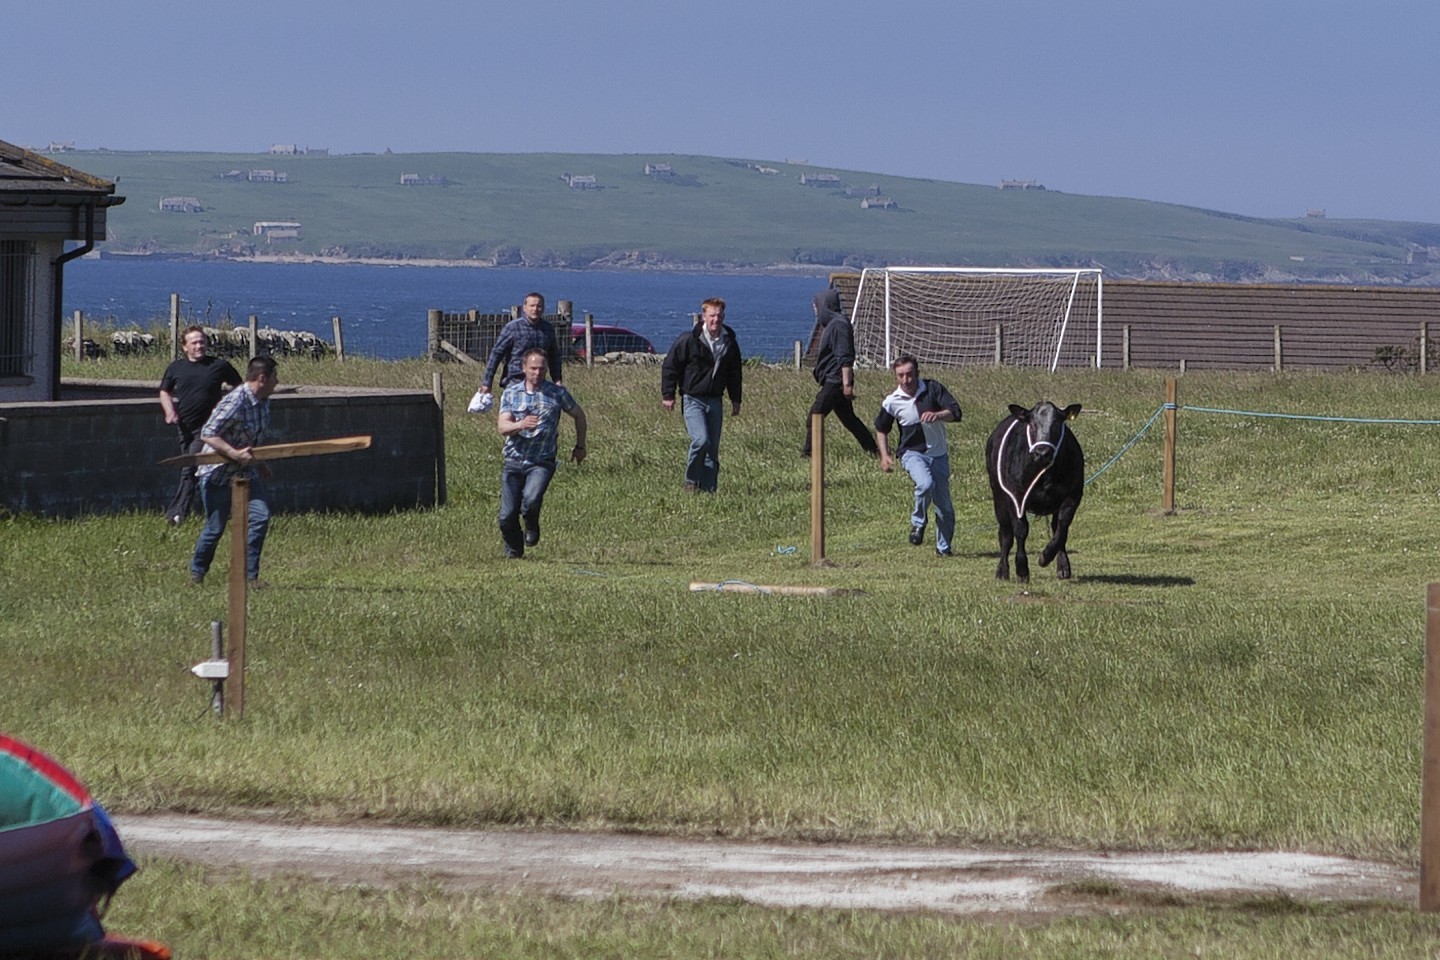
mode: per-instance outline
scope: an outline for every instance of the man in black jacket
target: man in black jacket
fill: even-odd
[[[739,416],[742,396],[742,368],[740,348],[734,330],[723,322],[725,303],[720,297],[703,301],[700,323],[674,341],[662,364],[662,407],[669,412],[674,409],[677,390],[682,397],[682,410],[691,442],[686,465],[684,489],[688,492],[715,492],[718,484],[719,446],[723,417],[723,395],[730,394],[732,416]]]
[[[811,428],[815,414],[826,415],[834,411],[840,421],[869,455],[878,456],[878,446],[866,425],[856,414],[853,407],[855,351],[853,329],[841,310],[839,290],[828,289],[815,295],[813,302],[814,312],[821,331],[813,374],[820,387],[806,420],[806,436],[801,452],[802,457],[810,457],[812,447]]]

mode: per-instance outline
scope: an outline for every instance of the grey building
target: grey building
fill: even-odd
[[[0,140],[0,402],[55,401],[60,395],[60,363],[64,267],[67,262],[87,253],[106,236],[107,208],[124,203],[111,182],[63,165],[36,153]],[[66,246],[73,241],[79,245],[67,251]]]

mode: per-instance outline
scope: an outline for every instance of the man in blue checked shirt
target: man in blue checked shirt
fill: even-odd
[[[559,419],[563,411],[575,420],[576,440],[570,458],[578,465],[586,456],[587,421],[583,411],[564,386],[546,381],[547,359],[545,349],[534,347],[525,352],[522,359],[523,379],[505,388],[501,396],[498,414],[498,432],[505,437],[498,521],[507,558],[522,558],[527,546],[534,547],[540,540],[539,517],[545,493],[556,469]]]
[[[260,443],[270,421],[269,398],[278,384],[276,365],[272,356],[257,356],[248,363],[244,382],[221,399],[200,431],[200,439],[205,444],[204,452],[218,452],[226,458],[225,463],[201,465],[195,472],[200,489],[205,522],[196,544],[190,567],[191,580],[196,584],[202,583],[212,563],[218,543],[231,515],[231,480],[238,475],[252,480],[249,503],[246,575],[252,588],[258,588],[259,562],[270,520],[267,490],[261,480],[268,480],[268,468],[254,459],[250,448]]]

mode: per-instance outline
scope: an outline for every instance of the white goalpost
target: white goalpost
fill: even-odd
[[[1041,367],[1053,372],[1060,367],[1101,366],[1102,270],[1093,268],[1051,269],[932,267],[865,268],[851,314],[858,361],[884,367],[906,353],[926,363],[944,366],[1007,365]]]

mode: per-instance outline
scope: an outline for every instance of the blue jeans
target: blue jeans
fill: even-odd
[[[702,397],[684,395],[682,409],[686,427],[690,440],[685,476],[686,483],[694,483],[699,491],[714,492],[718,487],[719,449],[723,417],[724,396]]]
[[[902,456],[901,461],[915,485],[914,506],[911,519],[912,527],[924,527],[929,509],[933,505],[936,522],[936,549],[942,551],[948,550],[954,533],[955,519],[949,484],[950,470],[948,455],[931,457],[917,451],[906,451]]]
[[[522,557],[525,548],[521,523],[522,516],[526,526],[537,527],[545,493],[556,469],[556,462],[552,460],[543,462],[511,460],[506,459],[502,467],[499,509],[497,519],[507,557]]]
[[[191,574],[206,576],[213,561],[217,546],[231,515],[232,489],[228,479],[217,482],[207,478],[199,483],[205,522],[196,544],[190,567]],[[246,565],[246,577],[252,580],[258,578],[260,556],[266,536],[271,515],[266,488],[259,480],[251,479],[250,484]],[[218,475],[218,470],[209,477]]]

